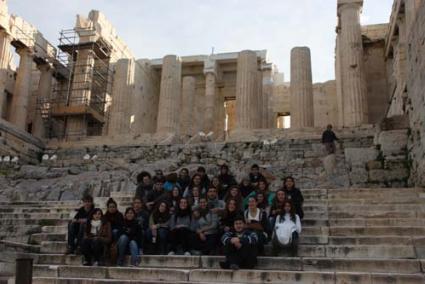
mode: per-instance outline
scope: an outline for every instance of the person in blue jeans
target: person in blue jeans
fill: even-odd
[[[119,239],[117,244],[118,252],[118,260],[117,262],[118,266],[123,266],[124,262],[124,258],[127,252],[130,251],[131,257],[131,266],[139,266],[139,248],[141,248],[142,230],[137,221],[135,217],[137,215],[132,207],[126,209],[124,217],[124,221]]]
[[[124,217],[122,213],[118,211],[118,207],[117,203],[114,199],[110,198],[109,198],[106,205],[107,205],[107,210],[104,216],[104,217],[111,225],[112,234],[112,238],[113,242],[117,241],[121,231],[124,220]]]

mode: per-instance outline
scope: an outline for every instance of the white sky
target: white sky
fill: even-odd
[[[118,33],[129,46],[137,58],[160,58],[167,54],[188,55],[209,54],[214,46],[215,53],[239,51],[246,49],[267,49],[269,53],[269,60],[276,64],[281,72],[285,72],[285,81],[289,80],[289,60],[291,48],[295,46],[309,46],[312,52],[313,80],[319,82],[334,79],[334,56],[336,13],[336,0],[36,0],[9,0],[9,12],[21,16],[36,26],[52,43],[57,44],[60,30],[72,28],[75,22],[75,14],[87,15],[91,9],[101,10],[114,25]],[[393,0],[365,0],[361,24],[372,24],[388,22]]]

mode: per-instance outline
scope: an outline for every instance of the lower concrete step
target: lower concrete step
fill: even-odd
[[[281,257],[259,257],[256,269],[267,270],[309,271],[318,271],[322,270],[327,271],[350,272],[362,271],[363,272],[416,273],[422,273],[421,261],[414,259],[373,259],[359,258],[355,259],[337,258]],[[141,259],[140,267],[175,268],[196,269],[194,268],[215,269],[219,269],[219,262],[224,260],[224,256],[173,256],[143,255]],[[50,254],[41,254],[39,255],[29,255],[35,259],[34,263],[41,265],[64,265],[79,266],[82,262],[82,257],[74,255]],[[127,258],[126,263],[129,263]]]
[[[249,284],[266,283],[408,283],[414,284],[419,283],[423,284],[424,278],[423,274],[370,273],[357,273],[341,272],[341,273],[318,271],[311,272],[299,271],[255,270],[240,270],[234,271],[230,270],[210,269],[173,269],[151,268],[137,268],[103,267],[63,266],[47,266],[35,265],[33,274],[36,279],[47,278],[80,279],[79,282],[62,282],[64,283],[109,283],[107,282],[93,282],[93,279],[106,279],[126,281],[140,281],[132,283],[156,283],[154,281],[161,283],[171,282],[176,283],[180,282],[187,283],[245,283]],[[86,282],[81,279],[90,279]]]

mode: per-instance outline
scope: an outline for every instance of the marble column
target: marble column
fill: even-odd
[[[180,130],[180,134],[184,136],[192,136],[194,129],[193,125],[195,122],[194,117],[194,113],[196,89],[196,81],[195,77],[191,76],[184,76],[182,83],[182,98],[181,105]]]
[[[341,52],[340,41],[341,37],[340,32],[340,28],[337,28],[336,46],[335,51],[335,73],[336,83],[337,105],[337,109],[338,127],[341,128],[344,126],[344,110],[343,97],[344,99],[343,90],[343,81],[341,69]]]
[[[46,63],[47,64],[39,65],[37,66],[40,71],[40,77],[39,81],[37,99],[37,104],[36,102],[37,107],[33,124],[33,135],[39,138],[45,138],[45,129],[44,120],[42,116],[43,107],[48,101],[51,97],[52,87],[53,73],[53,69],[51,65]]]
[[[16,50],[20,56],[20,60],[19,67],[15,84],[14,92],[12,102],[11,118],[11,122],[16,125],[20,129],[26,131],[26,123],[29,101],[31,93],[31,82],[33,62],[33,56],[30,50],[25,48],[21,48]]]
[[[132,104],[132,99],[134,87],[135,71],[135,61],[131,59],[120,59],[115,63],[114,70],[114,74],[112,90],[112,100],[109,124],[108,135],[112,136],[128,134],[130,130],[130,118],[132,114],[131,110]]]
[[[342,74],[343,97],[344,126],[355,127],[368,122],[367,93],[363,63],[363,51],[360,18],[360,14],[364,0],[338,0],[338,13],[340,18],[341,28],[340,50],[341,58],[341,66],[340,70]]]
[[[256,129],[257,128],[264,128],[263,126],[263,122],[264,116],[268,113],[263,111],[264,107],[263,88],[263,74],[261,70],[257,70],[257,99],[258,103],[257,104],[258,106],[256,115],[257,115]]]
[[[181,90],[181,74],[182,66],[180,58],[174,55],[168,55],[163,58],[160,93],[157,128],[157,133],[179,133],[179,118],[180,112]]]
[[[204,131],[207,135],[210,132],[214,132],[214,128],[216,117],[217,92],[216,87],[216,76],[215,72],[209,71],[205,73],[205,106]]]
[[[215,121],[214,128],[215,138],[219,139],[224,138],[225,124],[226,111],[224,106],[225,100],[224,94],[220,91],[223,89],[218,89],[218,94],[216,100]]]
[[[11,37],[6,31],[2,30],[0,32],[0,117],[4,117],[6,110],[6,97],[7,95],[5,91],[6,86],[7,82],[7,74],[10,62],[12,57],[11,52]]]
[[[257,56],[254,51],[246,50],[239,53],[237,64],[236,96],[236,129],[255,129],[258,125],[259,118],[257,117],[259,105],[258,104],[258,67]]]
[[[314,118],[313,95],[311,60],[310,49],[307,47],[294,47],[291,52],[291,75],[290,90],[291,112],[291,128],[314,127]]]
[[[265,66],[263,66],[262,79],[262,90],[263,94],[262,95],[263,101],[262,105],[263,109],[262,123],[262,127],[266,129],[272,128],[276,128],[276,122],[274,118],[273,107],[271,104],[272,95],[273,91],[273,69],[272,64],[268,64]]]

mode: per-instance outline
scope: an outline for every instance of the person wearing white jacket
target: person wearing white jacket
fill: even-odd
[[[273,243],[273,254],[278,255],[281,250],[288,250],[291,257],[297,257],[299,236],[302,230],[300,218],[295,212],[295,208],[291,201],[285,201],[283,205],[283,209],[281,214],[276,217],[276,221],[275,226],[273,232],[272,245]]]

